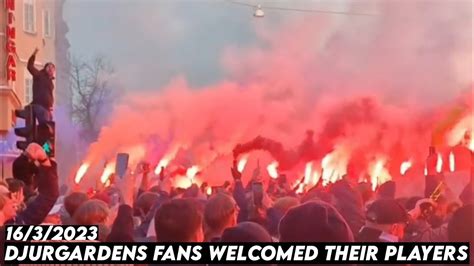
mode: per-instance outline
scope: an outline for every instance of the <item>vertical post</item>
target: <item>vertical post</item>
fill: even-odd
[[[474,188],[473,182],[474,176],[474,151],[471,151],[471,159],[470,176],[470,183],[472,187],[473,190]]]
[[[2,154],[1,167],[1,171],[2,181],[6,180],[5,179],[4,172],[4,165],[5,149],[5,141],[3,136],[2,138]]]
[[[1,169],[2,181],[6,180],[5,179],[4,172],[4,156],[2,156],[1,166],[2,164]]]

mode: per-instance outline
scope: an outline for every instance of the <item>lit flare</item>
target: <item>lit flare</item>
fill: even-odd
[[[408,170],[412,167],[412,162],[410,161],[404,161],[400,166],[400,171],[401,175],[405,175]]]
[[[87,163],[83,163],[79,168],[77,172],[74,180],[76,184],[78,184],[80,183],[82,179],[85,175],[90,165]]]
[[[245,155],[243,156],[242,156],[237,165],[237,168],[238,172],[242,173],[245,168],[246,165],[248,161],[248,157],[249,156]]]
[[[267,171],[270,177],[274,178],[274,179],[278,178],[278,169],[277,171],[278,166],[278,162],[276,161],[273,162],[267,166]]]
[[[110,175],[114,173],[115,163],[108,163],[104,168],[104,170],[100,178],[100,180],[102,184],[106,184],[107,180],[109,179]]]
[[[443,162],[441,155],[441,154],[438,153],[437,156],[436,170],[439,174],[440,173],[442,172]]]
[[[449,155],[449,168],[451,172],[454,172],[455,170],[455,157],[453,152],[451,151]]]

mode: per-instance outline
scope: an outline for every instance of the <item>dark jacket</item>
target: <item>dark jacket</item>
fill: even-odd
[[[358,234],[359,231],[365,223],[365,216],[362,198],[358,192],[354,190],[346,180],[341,180],[333,184],[329,191],[333,195],[336,200],[335,206],[336,208],[344,218],[351,229],[354,236]]]
[[[18,214],[14,219],[7,222],[7,224],[26,225],[37,225],[42,223],[56,202],[59,197],[59,190],[57,168],[57,164],[51,160],[51,167],[40,166],[37,173],[36,178],[38,181],[38,195],[34,201],[27,205],[26,209]]]
[[[380,240],[380,236],[381,236],[383,232],[379,230],[373,228],[367,227],[362,227],[362,228],[356,237],[356,241],[361,242],[383,242]]]
[[[247,200],[246,197],[246,192],[241,180],[237,180],[233,183],[235,183],[233,193],[234,200],[235,200],[237,204],[240,209],[237,219],[237,222],[241,222],[249,220],[248,219],[249,213]]]
[[[114,222],[110,233],[107,238],[107,242],[134,242],[133,231],[134,231],[133,216],[133,209],[129,206],[124,204],[119,207],[117,216]]]
[[[51,161],[52,166],[50,167],[40,166],[36,177],[38,185],[38,196],[21,212],[13,219],[6,222],[9,225],[37,225],[42,223],[56,202],[59,196],[59,190],[57,170],[57,164],[53,161]],[[0,237],[0,265],[3,265],[4,245],[5,237]],[[3,233],[4,227],[0,228],[0,236]]]
[[[356,241],[359,242],[397,242],[393,235],[388,234],[380,230],[373,228],[364,226],[356,237]],[[381,265],[383,264],[358,264],[358,266]],[[411,264],[391,264],[389,265],[400,266],[408,266]]]
[[[398,239],[394,236],[377,229],[365,226],[364,226],[356,237],[356,241],[359,242],[398,242]]]
[[[53,79],[48,76],[46,70],[40,70],[36,69],[34,65],[35,59],[35,55],[33,55],[29,58],[27,68],[33,77],[32,94],[33,92],[33,104],[36,104],[42,106],[48,110],[52,108],[54,103],[54,98],[53,94],[54,86]]]

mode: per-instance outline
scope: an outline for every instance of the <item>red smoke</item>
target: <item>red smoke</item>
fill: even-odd
[[[418,166],[420,175],[430,145],[437,139],[436,146],[441,150],[448,146],[446,136],[455,125],[472,111],[468,92],[472,92],[470,69],[466,69],[466,54],[470,53],[470,39],[466,39],[465,23],[470,21],[470,4],[416,1],[387,1],[383,3],[368,1],[365,5],[377,11],[378,16],[367,18],[318,16],[312,15],[284,22],[276,29],[270,25],[255,25],[260,40],[256,46],[241,48],[229,47],[221,58],[229,74],[228,80],[203,88],[193,88],[182,78],[177,78],[164,88],[156,92],[131,92],[113,112],[111,122],[103,128],[97,142],[92,145],[85,161],[97,164],[113,159],[117,152],[131,151],[134,164],[143,158],[156,166],[162,158],[170,159],[170,165],[189,167],[196,165],[202,172],[199,178],[218,185],[229,179],[233,148],[238,144],[247,142],[259,135],[282,143],[286,151],[297,150],[307,130],[313,130],[316,152],[310,158],[298,159],[296,165],[287,171],[292,180],[298,179],[305,174],[305,163],[314,160],[313,169],[320,169],[321,161],[328,153],[343,154],[347,173],[357,179],[367,179],[383,165],[391,174],[399,173],[402,162],[409,161]],[[244,176],[250,174],[258,157],[264,174],[266,166],[274,160],[268,153],[250,153]],[[438,129],[441,122],[448,125],[444,131]],[[456,108],[462,110],[456,115],[450,114]]]

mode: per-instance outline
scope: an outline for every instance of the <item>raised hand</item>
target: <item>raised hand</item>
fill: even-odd
[[[25,152],[26,156],[32,160],[42,162],[47,160],[48,158],[46,153],[42,147],[39,144],[35,143],[30,143],[26,149]]]
[[[135,190],[134,192],[135,182],[135,178],[133,174],[132,175],[130,170],[129,168],[123,178],[117,178],[116,181],[117,187],[119,188],[119,192],[121,197],[121,203],[133,207]]]
[[[253,180],[259,179],[257,178],[259,177],[261,172],[260,169],[260,164],[258,159],[257,163],[257,167],[254,169],[252,177],[252,181]]]

